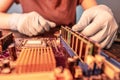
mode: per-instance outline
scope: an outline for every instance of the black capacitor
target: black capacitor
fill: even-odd
[[[3,60],[3,61],[2,64],[3,62],[2,68],[10,67],[10,61],[6,59],[7,60]]]
[[[77,56],[73,56],[73,58],[75,62],[75,66],[78,66],[80,61],[79,57]]]
[[[10,63],[11,62],[7,59],[5,60],[3,60],[2,64],[2,68],[1,73],[6,74],[11,72]]]
[[[2,31],[0,31],[0,39],[2,36]]]
[[[15,45],[13,42],[10,46],[9,44],[8,50],[10,54],[12,60],[15,61],[17,58],[16,50]]]
[[[97,67],[97,64],[95,62],[93,73],[95,75],[99,75],[103,74],[103,70],[104,64],[101,64],[101,68]]]
[[[71,58],[68,58],[67,63],[67,67],[70,71],[73,76],[74,79],[75,71],[74,67],[75,65],[75,59]]]
[[[2,51],[2,42],[0,40],[0,54]],[[0,31],[0,39],[2,36],[2,31]]]

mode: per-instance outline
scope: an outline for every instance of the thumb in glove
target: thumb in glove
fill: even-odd
[[[82,34],[99,43],[100,43],[101,47],[103,48],[107,47],[105,48],[110,48],[111,45],[114,40],[118,27],[116,22],[113,16],[113,14],[111,10],[107,6],[103,5],[97,5],[99,6],[95,6],[86,10],[87,11],[84,11],[78,23],[71,28],[75,31],[81,31]]]

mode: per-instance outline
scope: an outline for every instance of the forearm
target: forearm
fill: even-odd
[[[97,5],[97,4],[96,0],[83,0],[81,4],[82,8],[85,10],[89,8]]]
[[[6,11],[7,13],[7,11],[13,3],[15,1],[13,0],[0,0],[0,29],[11,29],[9,27],[9,23],[8,23],[10,18],[10,14],[5,13]]]
[[[0,0],[0,12],[7,12],[7,11],[14,2],[14,0]]]
[[[10,29],[9,25],[9,21],[11,14],[4,13],[0,12],[0,29]]]

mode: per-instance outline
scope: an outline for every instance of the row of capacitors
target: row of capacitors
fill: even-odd
[[[16,50],[15,43],[13,43],[9,45],[7,50],[9,54],[9,58],[6,58],[5,56],[5,58],[1,60],[0,65],[0,73],[2,74],[6,74],[10,73],[12,69],[11,62],[12,62],[16,61],[17,57]]]
[[[2,74],[7,74],[7,73],[10,73],[12,69],[10,63],[12,61],[14,62],[17,59],[17,54],[16,54],[16,47],[15,47],[15,44],[14,41],[12,41],[13,43],[11,43],[11,41],[10,41],[10,44],[9,44],[9,38],[14,38],[10,36],[13,35],[11,33],[6,36],[5,37],[3,35],[2,31],[0,31],[0,38],[1,38],[1,42],[3,42],[4,43],[4,45],[1,45],[1,48],[3,48],[4,46],[6,47],[7,46],[8,46],[7,49],[4,50],[4,51],[2,51],[3,53],[0,54],[3,55],[9,53],[9,59],[8,56],[5,56],[0,60],[0,73],[2,73]],[[5,42],[6,39],[8,39],[8,42]],[[3,39],[2,37],[4,37]],[[12,39],[12,40],[14,40],[14,39]],[[11,40],[11,39],[10,40]],[[3,40],[4,40],[4,41]],[[9,44],[9,45],[8,44]]]

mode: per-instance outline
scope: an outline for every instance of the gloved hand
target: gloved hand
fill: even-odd
[[[45,19],[39,14],[36,12],[32,12],[28,13],[18,14],[14,13],[12,14],[9,21],[10,29],[14,30],[18,30],[19,32],[29,36],[38,35],[36,34],[43,33],[45,31],[49,31],[51,27],[52,28],[56,26],[57,25],[53,22],[51,22]]]
[[[113,16],[111,9],[104,5],[99,5],[95,6],[84,11],[78,23],[71,28],[75,31],[81,31],[82,34],[97,42],[101,45],[102,48],[110,48],[112,43],[113,43],[115,37],[117,32],[118,26]]]

